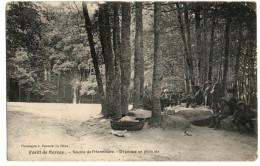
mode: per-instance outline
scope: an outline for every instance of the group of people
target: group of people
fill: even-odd
[[[255,131],[254,128],[253,120],[256,116],[252,110],[245,103],[241,101],[237,103],[236,97],[236,93],[237,93],[235,89],[228,89],[225,97],[222,97],[221,87],[216,78],[213,78],[212,82],[208,80],[205,84],[205,88],[201,90],[199,86],[194,86],[194,92],[187,95],[180,91],[179,93],[174,93],[165,88],[161,94],[160,102],[161,106],[161,110],[163,111],[165,107],[172,106],[183,103],[186,103],[186,107],[194,107],[198,105],[204,105],[210,107],[213,111],[213,115],[210,117],[211,123],[209,126],[210,128],[219,129],[221,128],[221,121],[231,115],[233,119],[232,121],[234,125],[238,127],[240,133],[243,133],[249,130],[253,132]],[[143,98],[143,105],[144,109],[151,110],[151,106],[152,104],[149,95],[145,90]],[[248,123],[250,127],[248,129],[247,125]]]
[[[207,106],[211,107],[213,111],[213,116],[209,119],[211,119],[211,122],[209,126],[210,128],[214,128],[216,130],[221,128],[221,121],[229,116],[232,116],[232,122],[239,130],[241,134],[247,131],[247,130],[251,132],[255,132],[253,121],[253,120],[256,116],[254,112],[252,111],[248,105],[247,105],[242,101],[237,102],[236,97],[237,92],[236,89],[228,89],[226,94],[223,98],[221,92],[221,87],[216,78],[214,78],[212,82],[208,81],[207,80],[204,92],[204,104]],[[247,124],[249,124],[249,127],[247,127]]]

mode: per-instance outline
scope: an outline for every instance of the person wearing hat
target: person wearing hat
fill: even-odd
[[[212,122],[210,126],[208,127],[213,128],[214,128],[214,130],[222,128],[221,127],[221,120],[222,120],[228,117],[230,112],[229,108],[227,104],[228,104],[227,100],[224,98],[220,98],[218,101],[218,106],[216,110],[216,112],[213,116],[212,118]]]
[[[211,97],[210,92],[212,88],[211,86],[211,82],[210,81],[206,81],[205,85],[204,96],[204,102],[205,106],[211,106]]]
[[[249,123],[250,127],[249,131],[255,132],[254,127],[254,125],[252,119],[254,118],[254,114],[253,111],[250,110],[244,102],[240,101],[241,102],[238,102],[236,111],[234,112],[233,119],[232,121],[234,125],[238,127],[240,135],[247,131],[246,124]]]
[[[235,111],[237,108],[236,109],[237,105],[237,100],[235,98],[236,93],[237,93],[235,89],[228,89],[227,92],[228,101],[228,105],[230,110],[230,115],[233,115]]]

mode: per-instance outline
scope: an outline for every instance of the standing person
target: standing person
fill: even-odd
[[[178,102],[177,100],[178,104],[179,105],[180,105],[183,98],[183,92],[181,90],[178,94],[177,98]]]
[[[173,91],[170,97],[170,104],[173,105],[177,105],[177,104],[178,100],[177,102],[178,99],[175,93]]]
[[[164,108],[168,105],[170,97],[168,93],[169,91],[170,90],[166,89],[162,92],[161,97],[161,103],[160,101],[161,105],[161,110],[162,112]]]
[[[217,104],[221,94],[219,93],[221,93],[221,89],[220,85],[217,80],[216,78],[213,78],[212,82],[213,86],[210,92],[212,101],[211,108],[213,109],[214,115],[215,113],[217,108]]]
[[[236,90],[234,89],[228,89],[227,92],[228,101],[228,105],[230,110],[230,115],[233,115],[235,111],[237,108],[237,101],[235,97],[236,93]]]
[[[212,117],[212,121],[210,126],[209,127],[209,128],[213,128],[214,126],[214,130],[220,129],[221,127],[221,120],[222,120],[228,117],[230,112],[229,109],[228,105],[227,104],[227,100],[225,98],[221,98],[218,100],[218,104],[217,107],[216,112]]]
[[[203,102],[203,95],[199,87],[200,86],[196,86],[194,87],[195,91],[195,94],[193,98],[193,101],[192,102],[197,105],[201,105]]]
[[[145,90],[144,93],[144,95],[142,99],[143,99],[143,109],[146,110],[151,110],[152,107],[151,100],[150,96],[147,90]]]
[[[205,85],[204,96],[204,102],[205,106],[210,106],[211,108],[211,97],[210,92],[212,88],[211,83],[210,81],[206,81]]]
[[[236,111],[234,112],[233,119],[233,124],[239,128],[239,133],[242,134],[247,131],[246,124],[249,123],[250,127],[249,131],[255,133],[254,125],[252,120],[254,117],[255,116],[252,110],[250,110],[244,102],[238,102]]]

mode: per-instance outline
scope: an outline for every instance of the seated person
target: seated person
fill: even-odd
[[[220,98],[218,101],[218,106],[216,110],[216,113],[211,117],[212,121],[210,126],[209,127],[209,128],[213,128],[215,129],[213,130],[220,129],[221,125],[221,120],[222,120],[228,117],[230,112],[229,108],[227,104],[227,100],[224,98]]]
[[[237,105],[237,100],[235,99],[236,91],[235,89],[228,89],[227,92],[228,101],[228,105],[230,110],[230,115],[233,115],[235,111],[237,108],[236,109]]]
[[[203,102],[203,95],[199,87],[200,86],[196,86],[194,87],[195,91],[195,95],[192,99],[192,102],[196,105],[201,105]]]
[[[250,110],[244,102],[239,102],[238,101],[237,108],[234,113],[233,117],[233,121],[232,121],[234,125],[238,127],[239,131],[240,135],[241,134],[247,131],[246,124],[249,123],[250,127],[249,131],[253,132],[253,133],[255,132],[253,123],[252,119],[254,118],[254,114],[253,111]]]

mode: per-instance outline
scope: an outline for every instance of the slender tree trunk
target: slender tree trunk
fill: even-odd
[[[61,102],[60,101],[60,75],[58,75],[57,78],[57,103]]]
[[[27,93],[27,97],[26,101],[29,102],[30,102],[30,90],[28,90]]]
[[[184,80],[185,84],[184,82],[185,86],[185,94],[189,94],[190,90],[189,86],[189,82],[188,73],[186,72],[184,72]],[[185,71],[187,71],[186,64],[186,59],[184,56],[183,61],[183,67]]]
[[[240,23],[239,29],[238,36],[239,34],[238,45],[236,57],[235,64],[235,72],[234,85],[234,89],[237,89],[238,76],[239,68],[239,63],[241,52],[241,46],[243,38],[243,33],[242,29],[243,25],[241,24]]]
[[[253,41],[253,37],[252,39],[251,37],[249,45],[250,44],[249,48],[250,48],[249,64],[248,68],[249,68],[248,76],[249,76],[248,80],[249,84],[249,89],[248,100],[249,106],[250,104],[253,108],[252,98],[253,100],[253,80],[257,80],[255,78],[255,73],[254,75],[255,69],[255,51],[254,53],[255,46],[255,42]],[[256,87],[256,84],[255,85]]]
[[[207,47],[205,47],[206,46],[208,42],[207,41],[207,31],[206,33],[207,26],[206,28],[207,22],[207,12],[206,5],[208,4],[204,3],[203,4],[203,42],[204,48],[203,46],[202,52],[203,51],[202,57],[203,56],[202,58],[203,62],[202,61],[203,65],[202,65],[203,67],[202,68],[203,72],[201,72],[202,79],[201,82],[203,84],[205,83],[207,76],[207,56],[208,58],[207,53]]]
[[[121,45],[121,58],[120,62],[121,68],[121,104],[122,114],[126,115],[127,114],[128,114],[129,94],[130,79],[131,75],[130,63],[131,57],[130,38],[130,28],[131,16],[131,12],[130,3],[126,2],[122,2],[122,21],[121,40],[122,44]]]
[[[8,73],[6,79],[7,77],[7,84],[6,82],[7,86],[6,84],[7,88],[7,102],[11,101],[10,100],[9,96],[10,98],[10,78],[8,77]]]
[[[113,96],[114,86],[118,86],[119,85],[114,85],[114,74],[114,58],[112,50],[111,39],[111,32],[109,20],[109,13],[108,4],[101,4],[99,8],[99,28],[101,47],[102,45],[102,51],[104,59],[105,65],[106,85],[106,111],[107,111],[105,116],[115,116],[117,113],[115,109],[115,105]]]
[[[76,86],[73,86],[73,104],[76,104],[77,102],[77,97],[76,90]]]
[[[140,107],[141,99],[144,83],[144,71],[143,48],[143,31],[142,12],[142,2],[135,2],[136,24],[135,44],[134,65],[134,85],[133,104],[133,108],[138,108]]]
[[[222,80],[222,75],[223,71],[222,73],[223,69],[222,71],[223,65],[222,66],[223,62],[223,57],[221,54],[219,64],[218,77],[218,81]]]
[[[191,51],[192,53],[191,46],[191,41],[190,28],[190,24],[188,14],[189,14],[188,12],[188,8],[186,4],[184,2],[184,15],[186,27],[187,34],[188,56],[186,57],[186,61],[188,68],[189,73],[190,89],[193,93],[194,91],[194,85],[195,83],[193,69],[193,61]]]
[[[85,18],[85,26],[86,32],[87,30],[89,44],[91,52],[91,56],[93,61],[93,65],[95,70],[95,74],[98,87],[98,93],[100,98],[102,109],[101,108],[101,113],[106,116],[107,114],[107,112],[105,106],[105,96],[103,88],[102,78],[100,72],[98,61],[98,56],[97,56],[94,44],[93,35],[92,25],[90,20],[87,7],[86,2],[82,2],[84,18]]]
[[[201,36],[201,32],[200,19],[200,6],[197,6],[195,10],[195,22],[196,38],[196,42],[197,48],[196,46],[197,60],[197,67],[198,75],[197,73],[198,78],[198,82],[201,83],[202,78],[201,73],[202,72],[201,67],[201,63],[202,57],[201,59],[202,50],[203,46],[202,48]]]
[[[189,92],[189,88],[186,87],[187,86],[189,86],[189,75],[187,66],[186,62],[187,62],[186,60],[188,56],[188,51],[186,39],[184,29],[183,21],[181,15],[182,15],[180,9],[178,2],[176,5],[177,5],[178,19],[180,26],[180,30],[183,42],[184,48],[184,62],[185,78],[185,83],[186,81],[185,85],[186,88],[185,93],[188,94]]]
[[[210,80],[212,80],[212,68],[213,56],[214,44],[215,46],[214,40],[214,36],[216,24],[216,17],[217,16],[213,15],[212,24],[211,30],[210,45],[210,49],[208,61],[208,75],[207,79]],[[215,13],[217,9],[217,5],[215,8]]]
[[[22,95],[21,97],[22,93],[21,95],[21,83],[19,79],[18,83],[19,89],[19,93],[18,91],[19,95],[19,102],[21,102]]]
[[[161,40],[161,3],[159,2],[155,2],[154,7],[154,66],[153,73],[152,92],[152,119],[149,121],[151,125],[153,125],[157,126],[160,124],[161,120],[161,114],[160,101],[161,85],[162,77],[163,79],[162,72],[162,52],[160,44]]]
[[[114,86],[114,102],[117,115],[115,115],[119,118],[123,117],[122,116],[121,105],[121,86],[120,87],[119,85],[121,85],[121,80],[120,57],[120,40],[119,21],[119,2],[115,2],[113,6],[114,12],[114,18],[113,37],[113,46],[115,58],[114,60],[115,70],[115,85],[118,85],[118,86]]]
[[[224,67],[223,71],[222,84],[222,95],[224,95],[226,87],[226,83],[228,70],[229,60],[229,35],[230,21],[231,21],[228,15],[226,20],[225,35],[225,39],[224,54]]]

